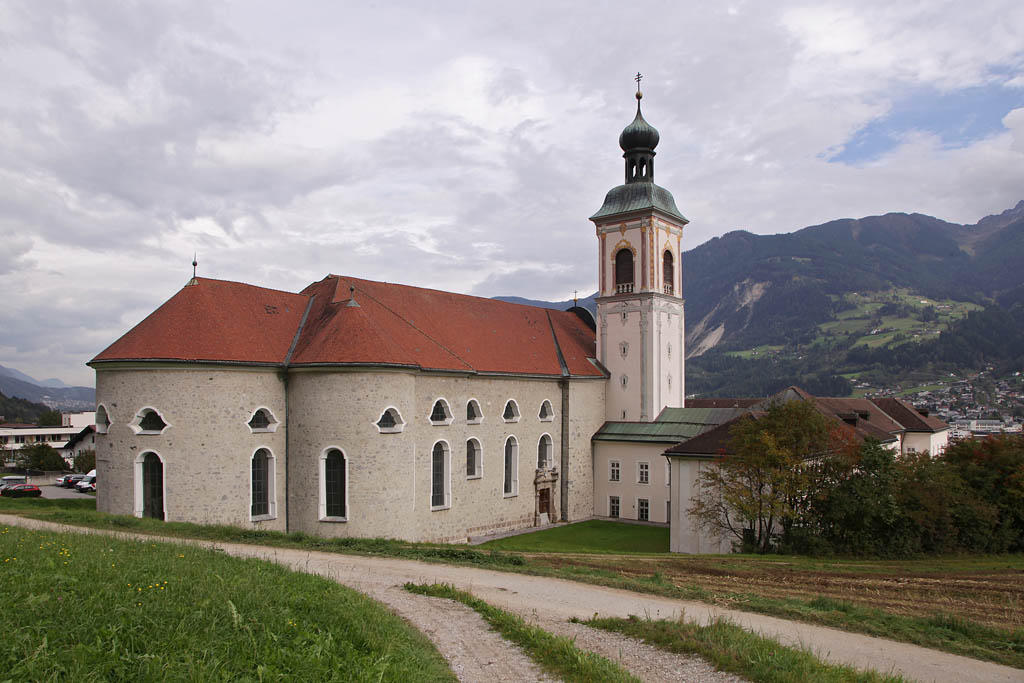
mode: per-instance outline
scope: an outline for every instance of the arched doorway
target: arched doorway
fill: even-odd
[[[142,508],[143,516],[161,520],[164,520],[163,471],[163,464],[159,457],[154,452],[148,452],[143,456],[142,467],[142,491],[143,503]]]

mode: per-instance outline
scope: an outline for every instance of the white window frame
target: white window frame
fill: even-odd
[[[620,496],[608,496],[608,517],[615,519],[621,519],[621,500]],[[613,498],[618,506],[617,514],[612,515],[612,504]]]
[[[509,435],[503,442],[502,449],[503,466],[502,473],[503,477],[502,488],[502,494],[504,498],[517,497],[519,492],[518,481],[518,472],[520,451],[518,438],[513,435]],[[505,463],[507,456],[507,445],[510,439],[514,442],[514,451],[511,471],[512,477],[509,493],[505,491],[505,475],[508,469]]]
[[[339,446],[331,445],[322,449],[319,458],[319,483],[318,520],[322,522],[348,522],[351,515],[351,500],[349,494],[350,487],[349,464],[350,459],[345,450]],[[338,451],[341,455],[344,463],[344,478],[345,516],[327,516],[326,471],[326,461],[329,453],[334,450]]]
[[[434,426],[448,426],[453,422],[454,418],[449,401],[443,397],[437,397],[430,403],[430,411],[428,412],[427,419],[430,424]],[[432,416],[434,408],[438,402],[441,402],[444,412],[446,416],[445,420],[437,421],[433,420]]]
[[[552,404],[549,400],[545,399],[542,403],[538,413],[538,417],[541,422],[552,422],[554,419],[554,412]],[[546,405],[548,413],[545,417],[544,415],[544,409]]]
[[[134,460],[134,492],[135,496],[134,505],[134,516],[140,518],[144,517],[144,492],[143,469],[143,462],[147,453],[152,453],[157,456],[161,463],[161,469],[163,512],[164,521],[168,521],[166,487],[167,475],[166,461],[158,452],[152,449],[143,449]]]
[[[107,434],[110,426],[113,426],[113,421],[110,411],[105,404],[101,402],[97,406],[96,413],[102,410],[107,419],[107,425],[102,425],[94,418],[96,434]]]
[[[167,431],[172,425],[159,410],[151,406],[145,406],[137,411],[133,419],[128,425],[136,435],[160,435]],[[152,430],[145,430],[139,425],[148,411],[155,412],[160,419],[164,422],[164,426],[160,431]]]
[[[253,410],[246,421],[246,426],[250,431],[250,433],[275,433],[280,423],[270,408],[265,406],[259,406]],[[249,424],[259,410],[262,410],[266,412],[269,418],[269,423],[267,427],[263,428],[254,428]]]
[[[517,402],[513,399],[509,397],[503,406],[502,411],[502,418],[505,423],[517,423],[521,417],[521,413]],[[506,411],[505,409],[511,404],[514,415],[512,419],[506,419],[504,416]]]
[[[474,442],[476,445],[476,469],[474,473],[470,473],[467,469],[466,479],[482,479],[482,446],[479,440],[473,437],[466,439],[467,447],[467,452],[469,442]]]
[[[638,497],[636,500],[637,520],[640,521],[650,521],[650,499],[646,498],[642,498]],[[646,503],[647,513],[646,519],[641,518],[641,502]]]
[[[400,411],[394,406],[388,405],[373,423],[374,428],[381,434],[386,434],[401,433],[404,429],[405,423],[401,416]],[[395,422],[395,426],[390,428],[381,428],[378,424],[385,414],[390,411],[394,414],[392,416]]]
[[[484,414],[481,407],[480,402],[475,398],[470,398],[467,402],[467,412],[469,404],[474,404],[476,408],[476,412],[478,417],[472,420],[467,419],[467,424],[473,425],[477,425],[482,423],[484,419]]]
[[[621,482],[621,462],[617,460],[609,460],[609,482]]]
[[[276,497],[276,458],[270,446],[262,445],[254,449],[249,459],[249,518],[252,522],[272,520],[277,518]],[[268,513],[259,515],[252,515],[252,505],[253,501],[252,492],[252,460],[260,450],[265,450],[269,454],[267,466],[268,466],[267,483]]]
[[[640,484],[646,485],[650,484],[650,466],[648,461],[641,461],[637,463],[637,483]]]
[[[430,453],[430,476],[428,480],[430,483],[430,511],[446,510],[451,508],[451,447],[448,441],[444,439],[440,439],[431,446]],[[439,444],[443,444],[444,447],[443,474],[442,484],[443,488],[443,504],[439,505],[433,505],[434,455],[434,451]]]

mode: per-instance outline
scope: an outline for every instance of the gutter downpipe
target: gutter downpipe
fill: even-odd
[[[568,515],[567,511],[569,495],[568,490],[569,454],[569,382],[570,375],[561,350],[549,311],[547,315],[562,375],[559,381],[561,403],[560,422],[561,429],[560,444],[560,470],[559,491],[560,495],[559,512],[559,521],[568,522]]]
[[[287,354],[282,368],[279,372],[279,378],[283,383],[284,387],[285,459],[284,486],[285,508],[285,534],[290,533],[290,491],[289,487],[290,479],[290,423],[289,374],[290,362],[299,339],[306,323],[310,310],[316,295],[312,295],[309,300]]]

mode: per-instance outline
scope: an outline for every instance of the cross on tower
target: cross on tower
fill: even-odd
[[[634,78],[634,79],[637,83],[637,87],[638,93],[640,90],[640,86],[642,78],[643,78],[640,72],[638,72]]]

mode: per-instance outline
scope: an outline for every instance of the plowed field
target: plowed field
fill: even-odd
[[[682,587],[698,587],[710,593],[715,602],[742,609],[750,595],[805,600],[828,598],[867,607],[876,607],[892,613],[926,617],[939,613],[955,615],[981,623],[1008,629],[1024,629],[1024,559],[1019,557],[889,562],[827,562],[803,561],[789,562],[756,558],[690,559],[529,553],[531,563],[555,567],[572,566],[619,573],[623,576],[650,580],[659,574],[662,581]]]

